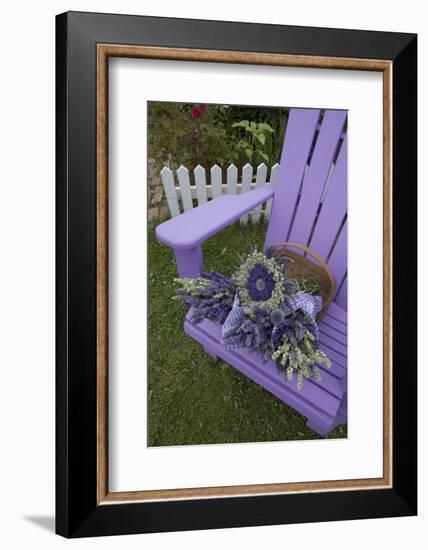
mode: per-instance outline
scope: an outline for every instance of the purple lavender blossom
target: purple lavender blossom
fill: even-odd
[[[251,317],[246,317],[242,323],[232,332],[221,341],[224,348],[229,350],[239,348],[244,348],[256,353],[261,357],[263,361],[267,361],[271,356],[273,349],[271,343],[271,335],[273,326],[271,322],[269,314],[265,311],[261,309],[254,309]]]
[[[233,305],[233,299],[236,293],[236,287],[232,280],[217,272],[202,273],[201,277],[211,282],[210,287],[201,286],[197,288],[195,294],[189,294],[185,291],[181,289],[177,290],[176,294],[180,297],[185,307],[189,308],[193,308],[192,313],[191,322],[198,323],[202,321],[206,318],[218,323],[223,324],[227,317]]]
[[[283,338],[286,337],[290,342],[294,346],[302,342],[304,338],[306,329],[310,331],[315,337],[313,324],[311,320],[300,311],[296,311],[290,315],[286,316],[283,321],[275,325],[272,335],[272,344],[275,349],[277,348]]]

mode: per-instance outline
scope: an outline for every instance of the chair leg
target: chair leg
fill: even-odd
[[[331,431],[333,426],[331,424],[327,424],[320,422],[318,422],[313,419],[308,419],[306,423],[306,426],[317,433],[321,436],[323,437],[326,435]]]
[[[203,270],[203,262],[202,249],[200,245],[199,245],[191,249],[179,250],[174,250],[176,261],[178,273],[181,278],[194,278],[199,276]]]
[[[318,421],[312,418],[307,420],[306,426],[319,434],[319,435],[324,436],[326,435],[336,427],[347,422],[347,393],[345,393],[343,397],[335,418],[329,424],[322,422]]]
[[[347,393],[345,393],[341,404],[338,411],[335,421],[335,426],[346,423],[347,421]]]

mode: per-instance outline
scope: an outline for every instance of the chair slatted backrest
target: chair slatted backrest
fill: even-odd
[[[347,111],[307,109],[291,109],[287,126],[281,158],[280,168],[265,243],[265,249],[274,244],[285,241],[297,242],[309,246],[326,259],[335,279],[337,291],[334,301],[343,308],[347,310],[347,138],[345,130]]]

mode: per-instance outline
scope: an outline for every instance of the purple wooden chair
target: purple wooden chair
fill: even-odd
[[[208,320],[196,325],[188,321],[189,313],[184,323],[185,332],[200,343],[212,357],[222,359],[273,394],[306,417],[308,426],[322,436],[347,420],[347,140],[345,131],[346,111],[326,110],[320,123],[320,109],[291,109],[282,152],[279,174],[275,183],[240,195],[225,195],[160,224],[155,231],[159,240],[173,248],[180,277],[197,277],[203,269],[202,242],[266,201],[273,198],[272,208],[265,241],[265,249],[274,244],[285,241],[297,242],[309,246],[326,259],[336,281],[336,295],[320,325],[320,347],[330,358],[333,367],[321,370],[322,381],[306,380],[301,390],[297,390],[295,382],[287,382],[283,373],[279,373],[273,361],[263,363],[256,354],[243,349],[227,351],[220,345],[221,327]]]

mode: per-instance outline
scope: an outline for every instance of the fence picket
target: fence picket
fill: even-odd
[[[237,193],[237,181],[238,171],[236,166],[232,164],[227,168],[227,194],[236,195]]]
[[[222,170],[218,165],[214,165],[210,170],[211,178],[211,184],[212,198],[214,199],[222,195],[223,191],[222,190]]]
[[[177,170],[177,174],[181,191],[181,198],[184,212],[193,209],[192,195],[190,185],[189,173],[188,169],[181,165]]]
[[[207,192],[206,175],[205,170],[202,166],[198,165],[194,170],[194,174],[196,187],[196,193],[199,206],[200,205],[206,203],[208,199],[207,196]]]
[[[243,167],[242,172],[242,182],[241,193],[243,193],[247,192],[251,190],[252,179],[253,173],[253,167],[249,164],[248,163]],[[248,214],[246,214],[240,220],[242,224],[246,225],[248,222]]]
[[[263,162],[257,167],[256,180],[256,188],[262,187],[266,185],[267,171],[267,167]],[[262,205],[261,205],[252,212],[251,217],[253,222],[255,223],[259,221],[261,215]]]
[[[160,173],[168,205],[172,218],[180,214],[180,210],[176,190],[173,173],[168,167],[164,167]]]

